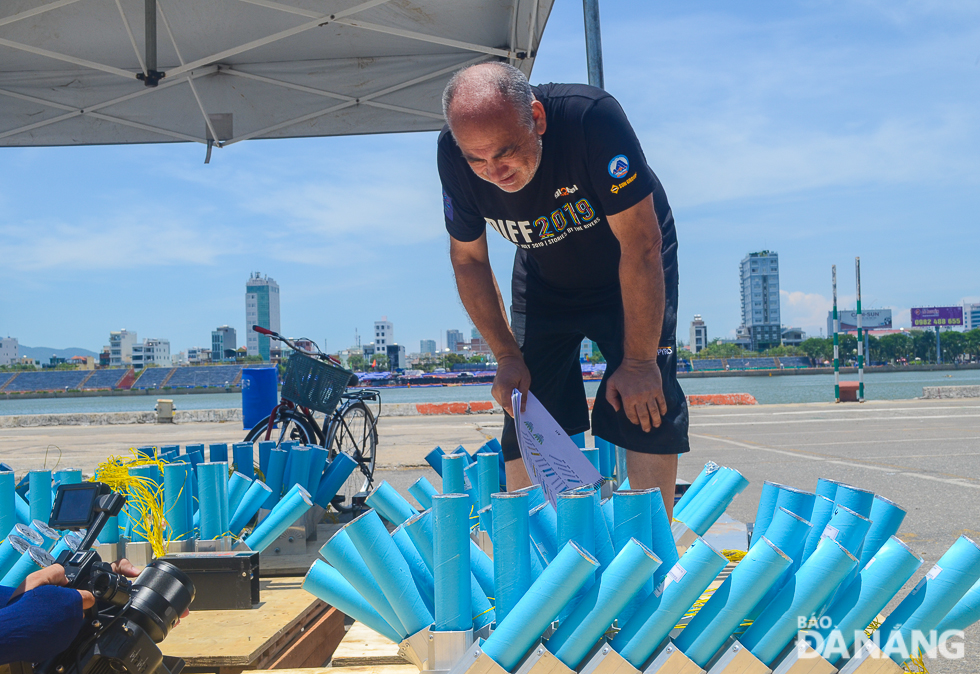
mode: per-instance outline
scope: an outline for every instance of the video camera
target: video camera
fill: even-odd
[[[118,514],[126,501],[125,495],[113,492],[106,484],[89,482],[59,486],[49,525],[58,530],[87,531],[76,551],[66,550],[55,561],[64,567],[69,587],[89,591],[96,597],[96,606],[87,611],[81,630],[67,650],[34,667],[35,674],[178,674],[185,667],[182,659],[163,655],[157,644],[162,642],[194,599],[195,589],[190,579],[178,568],[162,560],[154,560],[132,581],[116,572],[91,548],[109,519]]]

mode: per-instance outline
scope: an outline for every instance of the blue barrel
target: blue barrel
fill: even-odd
[[[258,367],[254,368],[244,368],[242,372],[242,398],[243,426],[245,430],[249,430],[265,417],[269,415],[278,402],[278,373],[276,367]]]

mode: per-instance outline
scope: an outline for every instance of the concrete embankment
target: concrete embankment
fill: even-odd
[[[0,428],[59,426],[89,426],[112,425],[158,424],[156,411],[132,411],[130,412],[17,415],[0,416]],[[502,414],[503,410],[497,403],[488,401],[428,403],[382,403],[381,417],[435,416],[448,415],[485,415]],[[242,410],[237,408],[198,410],[177,410],[174,417],[174,423],[179,424],[202,422],[242,422]],[[756,405],[756,399],[748,394],[688,395],[689,405]],[[595,399],[589,398],[590,409]]]
[[[970,398],[980,398],[980,385],[971,385],[967,386],[953,386],[931,387],[923,387],[923,398],[928,399],[947,399]]]

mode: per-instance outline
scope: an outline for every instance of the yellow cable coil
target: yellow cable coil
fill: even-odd
[[[111,456],[97,465],[91,481],[104,483],[109,486],[112,490],[126,495],[129,516],[133,524],[133,530],[137,531],[150,543],[154,556],[166,555],[169,544],[169,537],[166,531],[166,514],[164,508],[164,491],[162,481],[163,466],[169,462],[150,457],[131,448],[132,459],[119,456]],[[128,472],[131,468],[148,465],[156,466],[160,471],[160,484],[150,479],[132,475]]]

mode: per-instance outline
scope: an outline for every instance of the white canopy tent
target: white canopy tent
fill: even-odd
[[[0,146],[49,146],[189,141],[224,146],[253,138],[279,138],[434,130],[442,127],[441,92],[454,70],[483,60],[507,60],[529,75],[553,0],[6,0],[0,3]],[[157,71],[164,74],[153,87]]]

